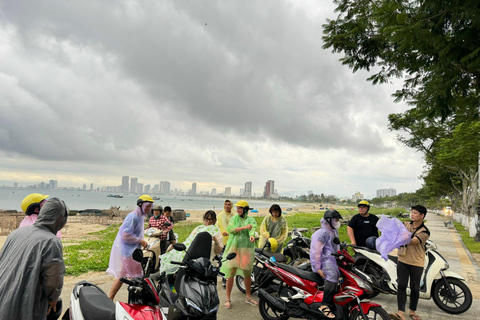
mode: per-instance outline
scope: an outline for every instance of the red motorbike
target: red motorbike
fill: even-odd
[[[291,317],[309,319],[327,319],[319,310],[323,297],[323,280],[318,273],[304,270],[272,261],[265,261],[265,267],[270,270],[281,283],[265,283],[258,293],[259,299],[259,311],[264,320],[285,320]],[[337,319],[360,320],[377,319],[390,320],[389,314],[379,305],[371,302],[362,302],[361,300],[367,297],[372,293],[373,289],[368,282],[362,279],[362,273],[354,267],[354,260],[347,250],[347,244],[343,243],[339,252],[334,254],[338,264],[341,275],[338,293],[334,297],[335,305],[332,309]]]

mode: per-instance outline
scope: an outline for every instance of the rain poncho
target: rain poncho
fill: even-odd
[[[32,215],[27,215],[22,221],[19,226],[19,227],[23,227],[27,226],[32,225],[35,223],[38,218],[39,215],[37,214],[30,214]],[[61,239],[61,231],[58,231],[56,235]]]
[[[231,219],[234,215],[233,211],[229,213],[224,210],[222,211],[221,211],[217,217],[217,221],[216,225],[220,228],[221,233],[226,232],[228,233],[227,229],[230,221]],[[225,247],[227,243],[229,238],[229,235],[225,236],[221,235],[223,236],[223,244]]]
[[[321,269],[325,276],[325,279],[333,283],[338,283],[340,274],[336,260],[332,253],[336,253],[340,249],[338,245],[333,243],[333,239],[338,236],[338,230],[332,228],[326,220],[322,218],[321,221],[321,229],[316,231],[311,238],[310,258],[313,273]]]
[[[277,218],[275,218],[271,215],[265,217],[261,224],[260,229],[259,248],[263,249],[267,238],[272,237],[276,239],[278,243],[277,250],[274,252],[279,253],[283,252],[283,245],[288,236],[288,227],[286,219],[281,215]]]
[[[219,227],[215,225],[209,225],[207,226],[202,224],[202,225],[196,227],[187,238],[183,243],[186,246],[187,250],[197,234],[203,232],[207,232],[213,237],[212,242],[212,249],[210,258],[213,258],[214,255],[219,253],[223,250],[222,237]],[[173,261],[181,262],[185,255],[185,251],[180,251],[172,250],[160,256],[161,261],[160,272],[161,274],[164,270],[168,274],[174,273],[178,270],[179,266],[171,264],[172,260]],[[214,246],[216,242],[218,245]]]
[[[245,277],[249,277],[253,268],[255,253],[255,242],[250,242],[250,236],[255,236],[255,231],[257,226],[255,218],[248,216],[248,211],[242,219],[239,215],[234,215],[230,220],[227,230],[230,236],[225,249],[224,257],[233,252],[237,254],[235,258],[222,264],[221,270],[225,275],[226,278],[230,278],[237,274]],[[236,228],[247,226],[248,224],[252,225],[252,229],[248,231],[248,229],[235,233]]]
[[[134,277],[143,277],[143,271],[140,263],[133,260],[132,255],[134,250],[140,247],[140,243],[144,238],[144,229],[145,207],[150,204],[147,202],[143,202],[142,208],[138,207],[127,215],[117,234],[116,238],[112,247],[110,256],[109,267],[106,272],[118,279],[122,277],[134,278]]]
[[[67,223],[68,209],[63,201],[55,197],[50,197],[40,211],[39,216],[34,225],[23,227],[13,231],[8,237],[0,253],[0,319],[19,320],[46,319],[49,302],[58,300],[62,291],[65,269],[61,240],[55,234]]]
[[[380,252],[383,259],[388,260],[388,254],[395,249],[407,244],[411,242],[411,234],[400,220],[396,218],[392,218],[390,219],[383,214],[377,223],[377,228],[381,231],[381,235],[376,241],[376,250]]]

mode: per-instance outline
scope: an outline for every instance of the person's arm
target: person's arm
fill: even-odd
[[[253,217],[249,217],[250,219],[249,218],[249,223],[252,227],[249,231],[249,233],[250,237],[255,237],[255,232],[257,228],[257,224],[255,219]]]
[[[414,245],[419,244],[425,244],[429,237],[429,234],[425,231],[421,231],[423,232],[420,232],[413,237],[410,243],[410,244]]]
[[[356,245],[356,241],[355,239],[354,232],[353,228],[352,228],[349,226],[347,226],[347,233],[349,238],[352,245]]]
[[[49,302],[54,302],[58,300],[62,291],[63,285],[63,280],[65,272],[65,267],[63,259],[63,252],[61,243],[58,238],[58,241],[47,242],[45,249],[42,255],[42,288]]]
[[[260,229],[259,231],[261,236],[262,236],[266,239],[270,237],[270,235],[268,231],[267,230],[267,219],[271,218],[268,216],[266,216],[263,220],[261,224]]]
[[[223,238],[221,232],[219,232],[214,235],[213,240],[214,250],[215,254],[219,254],[222,251],[223,247]]]
[[[135,232],[135,219],[125,219],[124,224],[124,228],[122,234],[122,238],[125,242],[133,244],[139,244],[143,247],[147,247],[148,243],[140,237],[136,236],[134,230]]]

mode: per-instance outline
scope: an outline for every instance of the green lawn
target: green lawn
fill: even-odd
[[[457,231],[461,236],[463,242],[468,249],[471,253],[480,253],[480,242],[475,242],[473,237],[469,237],[469,232],[465,230],[465,227],[460,223],[454,222],[454,225]]]

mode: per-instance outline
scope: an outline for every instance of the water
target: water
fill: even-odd
[[[98,209],[108,209],[112,206],[120,206],[120,210],[130,210],[135,208],[137,199],[140,195],[126,194],[121,198],[106,197],[109,193],[82,191],[50,190],[21,189],[7,188],[0,188],[0,209],[21,211],[20,204],[24,197],[31,193],[39,193],[46,194],[57,197],[63,200],[71,210]],[[193,196],[160,196],[160,200],[156,200],[155,203],[164,206],[171,206],[173,210],[177,209],[192,210],[207,210],[212,209],[219,211],[223,209],[223,203],[226,198],[216,198]],[[297,205],[290,203],[269,201],[253,200],[248,199],[251,208],[268,208],[274,203],[279,204],[282,208],[293,207]],[[234,203],[237,202],[232,198],[229,199]]]

